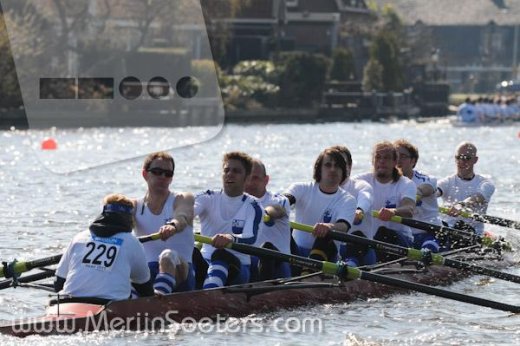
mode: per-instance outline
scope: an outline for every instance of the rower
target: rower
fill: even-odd
[[[174,192],[170,190],[175,168],[174,158],[168,153],[162,151],[149,154],[144,161],[141,174],[147,185],[147,191],[144,197],[134,201],[136,207],[134,211],[135,223],[134,233],[138,236],[145,236],[159,231],[162,241],[148,242],[144,244],[145,252],[156,292],[162,294],[166,294],[175,291],[186,291],[193,290],[195,286],[195,278],[192,260],[194,249],[194,236],[192,227],[194,198],[191,193],[183,192]]]
[[[297,230],[292,231],[299,255],[325,261],[337,261],[339,243],[334,241],[329,234],[330,229],[342,232],[347,232],[353,223],[356,206],[356,199],[339,186],[347,177],[347,163],[341,152],[336,149],[328,148],[320,153],[314,165],[314,181],[309,183],[296,183],[290,186],[286,194],[291,204],[295,206],[295,222],[314,225],[313,234]]]
[[[477,150],[476,146],[469,142],[462,142],[457,146],[455,158],[457,172],[439,181],[438,186],[438,193],[444,203],[449,206],[448,216],[443,219],[450,225],[455,228],[470,230],[474,231],[479,235],[483,235],[484,231],[484,225],[476,221],[463,221],[460,217],[461,211],[469,211],[472,213],[485,214],[490,200],[495,190],[495,186],[491,180],[479,174],[475,174],[474,167],[478,161]]]
[[[372,153],[372,162],[373,168],[372,172],[361,174],[355,178],[364,180],[372,186],[374,194],[373,208],[379,211],[379,218],[373,218],[369,212],[364,216],[371,219],[371,231],[368,237],[377,240],[402,246],[407,248],[413,246],[413,236],[409,227],[401,224],[395,224],[390,221],[391,217],[396,216],[411,218],[414,212],[416,196],[416,186],[410,179],[403,177],[401,171],[396,167],[397,163],[398,155],[397,149],[394,144],[388,141],[383,141],[375,144]],[[396,257],[383,252],[377,251],[376,253],[378,261],[385,261],[394,259]]]
[[[143,246],[132,233],[132,223],[133,202],[127,197],[120,194],[109,194],[103,200],[103,211],[90,226],[89,229],[76,235],[68,246],[57,267],[54,288],[61,295],[68,295],[74,297],[93,297],[111,300],[121,300],[130,298],[132,285],[140,296],[150,296],[154,293],[149,271],[146,261]]]
[[[347,232],[357,236],[366,237],[370,233],[371,219],[364,217],[365,213],[370,213],[372,209],[373,197],[373,189],[366,181],[358,179],[351,178],[350,174],[352,170],[352,156],[350,150],[345,146],[337,145],[330,148],[339,150],[345,158],[347,165],[347,178],[341,183],[341,188],[354,197],[357,202],[354,220],[352,228]],[[341,257],[347,262],[354,262],[358,265],[370,265],[376,263],[375,251],[359,244],[351,243],[347,243],[340,246]]]
[[[265,214],[269,216],[269,221],[261,223],[255,245],[261,247],[279,251],[290,255],[290,248],[291,238],[289,222],[290,208],[289,202],[285,196],[271,193],[266,188],[270,178],[266,171],[265,165],[259,159],[253,159],[253,164],[252,171],[245,188],[246,192],[259,199],[260,202],[264,209]],[[252,277],[256,275],[258,280],[266,280],[278,278],[286,278],[291,276],[290,267],[288,263],[283,261],[278,261],[267,257],[263,258],[251,257],[252,262],[251,267]]]
[[[224,249],[228,244],[233,243],[254,244],[256,240],[259,226],[262,221],[262,209],[257,199],[244,193],[246,182],[252,171],[252,159],[248,154],[241,152],[232,152],[224,154],[222,171],[223,190],[208,190],[197,195],[195,199],[195,214],[200,218],[202,235],[212,237],[212,245],[204,244],[201,251],[204,258],[209,264],[206,280],[204,282],[204,288],[212,288],[227,285],[247,283],[250,278],[250,256],[242,254],[232,250]]]
[[[398,151],[398,156],[397,167],[400,168],[404,176],[410,179],[415,183],[417,190],[417,198],[413,218],[420,221],[431,223],[437,225],[441,225],[439,214],[439,208],[436,195],[437,183],[436,178],[423,172],[419,172],[415,168],[419,158],[419,152],[416,146],[404,139],[400,139],[394,142]],[[433,252],[438,252],[441,247],[439,241],[434,234],[429,233],[424,230],[415,228],[411,228],[414,239],[414,248],[421,249],[428,249]]]

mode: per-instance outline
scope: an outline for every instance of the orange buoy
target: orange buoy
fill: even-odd
[[[52,138],[47,138],[41,142],[41,149],[44,150],[53,150],[57,149],[57,142]]]

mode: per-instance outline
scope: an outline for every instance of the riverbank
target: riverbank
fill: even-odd
[[[305,108],[236,110],[225,111],[224,122],[229,124],[262,123],[308,123],[382,121],[390,119],[411,119],[420,118],[419,109],[411,106],[401,107],[383,107],[376,110],[372,109],[345,106],[341,107]],[[143,127],[147,126],[158,127],[177,127],[199,125],[207,125],[210,120],[215,121],[223,118],[214,114],[218,110],[211,111],[207,110],[203,112],[194,111],[188,116],[187,112],[160,114],[152,117],[149,113],[145,118],[142,112],[129,112],[118,114],[114,114],[114,118],[108,123],[109,128],[113,124],[120,124],[128,126]],[[29,128],[24,109],[0,111],[0,129],[6,130],[11,128],[24,129]],[[85,117],[81,118],[77,115],[67,117],[72,121],[64,122],[62,118],[58,122],[61,127],[86,127],[99,126],[99,121],[89,122]],[[56,117],[49,117],[48,122],[56,121]],[[30,128],[35,128],[33,121]],[[446,114],[438,114],[439,118]],[[45,124],[44,118],[40,123]]]

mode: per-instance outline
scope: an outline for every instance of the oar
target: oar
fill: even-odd
[[[32,282],[37,281],[51,277],[55,276],[55,271],[53,270],[45,270],[34,274],[21,277],[17,279],[18,284],[19,283],[28,283]],[[4,280],[0,281],[0,289],[3,289],[13,287],[13,280],[11,279],[7,279],[9,280]]]
[[[459,215],[465,218],[470,218],[479,222],[492,224],[515,229],[520,230],[520,222],[499,217],[482,214],[473,213],[462,211]],[[444,207],[439,207],[439,211],[442,213],[447,214],[450,208]]]
[[[520,312],[520,306],[516,306],[453,292],[417,283],[407,281],[388,276],[363,271],[357,268],[349,267],[344,264],[321,261],[271,250],[238,243],[231,243],[226,247],[245,254],[257,256],[265,256],[274,258],[294,265],[321,271],[326,274],[335,275],[343,279],[351,280],[360,279],[384,284],[396,287],[414,290],[420,292],[433,295],[458,301],[501,310],[516,313]],[[202,243],[211,244],[211,238],[195,234],[195,240]]]
[[[63,255],[60,254],[40,259],[29,261],[14,261],[10,263],[4,262],[2,268],[0,272],[0,277],[10,278],[15,276],[19,274],[30,270],[35,268],[42,267],[58,263]]]
[[[11,278],[19,274],[36,268],[48,266],[53,264],[57,264],[60,260],[62,256],[61,254],[44,258],[28,261],[18,261],[14,260],[12,263],[3,262],[3,265],[0,271],[0,277]],[[143,243],[146,242],[160,239],[160,233],[154,233],[149,235],[137,238]]]
[[[501,249],[508,250],[512,250],[511,245],[507,242],[496,242],[491,237],[481,236],[474,233],[449,227],[442,225],[437,225],[413,219],[396,216],[393,216],[390,221],[400,223],[415,228],[424,230],[428,232],[433,232],[437,236],[450,235],[454,235],[459,237],[472,243],[477,243],[488,247],[497,248],[497,243]],[[377,217],[377,211],[372,211],[372,214]]]
[[[520,283],[520,276],[502,272],[495,270],[443,257],[442,255],[431,253],[425,253],[420,250],[411,248],[406,248],[398,245],[387,243],[337,231],[328,231],[333,239],[345,242],[351,242],[366,245],[374,249],[418,261],[424,261],[428,264],[444,265],[453,268],[467,270],[474,273],[494,277],[502,280]],[[289,222],[292,228],[307,232],[313,232],[313,226],[294,222]]]
[[[393,216],[390,221],[403,224],[411,227],[434,233],[437,236],[450,235],[454,235],[464,239],[472,243],[477,243],[482,244],[487,246],[491,245],[489,240],[487,237],[483,237],[471,232],[457,229],[449,227],[442,225],[438,225],[425,222],[409,218],[406,218],[398,216]],[[378,217],[378,211],[372,211],[372,216]]]

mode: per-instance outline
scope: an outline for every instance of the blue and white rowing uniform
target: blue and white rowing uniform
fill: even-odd
[[[371,172],[356,176],[355,178],[363,180],[370,184],[373,188],[374,196],[372,208],[379,211],[382,208],[398,208],[404,199],[416,200],[416,186],[408,177],[401,176],[397,182],[379,183],[373,173]],[[410,227],[405,225],[388,221],[382,221],[377,218],[372,217],[370,212],[364,216],[371,219],[371,228],[367,236],[372,240],[380,227],[384,227],[396,231],[400,238],[400,245],[408,247],[412,245],[413,241],[413,236]]]
[[[452,175],[442,179],[438,182],[438,188],[441,194],[441,197],[445,205],[451,205],[457,202],[460,202],[467,198],[476,194],[480,194],[485,199],[485,203],[473,209],[473,213],[486,214],[488,204],[495,190],[494,183],[489,179],[481,175],[477,174],[470,180],[463,180],[456,174]],[[453,217],[444,214],[442,217],[450,226],[453,226],[457,220],[461,220],[473,227],[478,235],[482,235],[484,231],[484,224],[473,220]]]
[[[144,243],[145,254],[150,267],[151,273],[154,278],[157,276],[159,268],[158,262],[160,254],[166,249],[174,250],[184,262],[188,263],[189,267],[188,275],[185,283],[179,283],[179,287],[174,290],[181,291],[193,290],[195,286],[195,276],[192,261],[192,257],[194,246],[194,235],[192,226],[188,225],[180,232],[176,233],[164,241],[153,241]],[[147,206],[143,199],[138,200],[135,209],[135,223],[134,232],[136,236],[146,236],[158,232],[160,228],[174,218],[174,206],[176,194],[171,191],[160,213],[156,215]]]
[[[434,177],[416,170],[413,170],[412,180],[416,185],[418,187],[422,185],[428,185],[433,189],[434,193],[430,196],[422,197],[417,200],[413,218],[417,220],[437,225],[441,225],[441,221],[439,215],[439,208],[436,194],[437,186],[437,179]],[[414,248],[427,248],[435,252],[439,252],[440,246],[434,235],[423,230],[411,227],[414,238]]]
[[[218,234],[229,234],[233,236],[234,242],[244,244],[252,245],[256,242],[257,236],[263,213],[262,208],[257,199],[247,194],[243,194],[236,197],[228,197],[223,190],[208,190],[199,194],[195,198],[195,214],[199,217],[201,224],[201,234],[208,237],[212,237]],[[224,250],[234,256],[241,263],[240,273],[228,283],[228,270],[223,263],[215,263],[212,259],[213,253],[217,250],[209,244],[204,244],[201,251],[203,257],[210,265],[208,272],[208,279],[212,280],[210,285],[205,282],[204,288],[219,287],[228,284],[232,284],[245,283],[249,281],[250,260],[250,256],[245,254],[228,249]],[[217,276],[211,275],[214,270],[220,271]]]
[[[295,221],[303,224],[314,225],[317,223],[335,223],[341,220],[346,221],[352,228],[356,207],[356,199],[340,187],[335,193],[330,194],[322,192],[319,187],[319,183],[315,182],[309,183],[296,183],[290,186],[287,193],[295,197]],[[313,246],[315,239],[313,234],[306,232],[297,230],[293,230],[293,237],[297,245],[302,256],[308,256]],[[339,252],[340,242],[335,242],[336,246]]]
[[[56,270],[56,276],[66,279],[65,284],[59,294],[75,297],[96,297],[111,300],[120,300],[129,299],[131,292],[131,282],[144,285],[150,278],[150,273],[147,264],[144,259],[145,255],[143,247],[139,241],[130,231],[117,233],[109,237],[99,237],[92,234],[89,229],[76,235],[70,243],[60,261]]]
[[[361,209],[365,215],[370,214],[372,209],[373,199],[373,190],[372,186],[365,181],[360,179],[349,178],[341,187],[348,193],[353,196],[356,200],[357,204],[356,208]],[[369,236],[371,227],[371,218],[364,217],[359,224],[354,224],[349,231],[349,233],[360,230],[367,238]]]
[[[290,254],[291,252],[290,246],[291,240],[291,234],[289,222],[290,208],[290,204],[287,198],[280,194],[274,194],[268,191],[258,200],[264,208],[268,206],[280,206],[285,209],[286,216],[267,222],[261,222],[259,229],[256,243],[253,245],[260,247],[267,242],[272,244],[279,251],[283,253]],[[283,277],[290,277],[290,265],[286,262],[280,262],[275,270],[274,276],[271,279]],[[252,257],[252,261],[257,261],[259,258]]]

